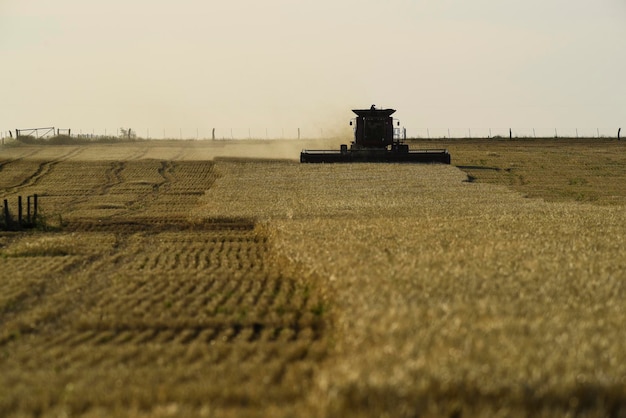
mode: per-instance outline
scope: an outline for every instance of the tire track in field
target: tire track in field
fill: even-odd
[[[97,197],[116,196],[120,196],[120,193],[115,193],[113,189],[126,183],[123,175],[124,171],[128,169],[145,154],[146,151],[140,151],[126,160],[114,161],[110,162],[104,174],[105,180],[101,185],[85,193],[81,196],[76,197],[67,202],[64,206],[67,212],[76,209],[79,205],[89,204],[91,200]],[[150,197],[150,193],[139,193],[135,195],[130,195],[130,200],[124,201],[126,209],[119,209],[112,213],[98,216],[103,219],[122,218],[137,211],[137,208],[145,206]]]
[[[184,147],[180,147],[179,151],[172,157],[167,161],[175,161],[179,160],[184,156],[186,152],[186,148]]]
[[[123,161],[116,161],[111,163],[105,174],[106,178],[106,182],[100,187],[96,194],[100,195],[104,195],[109,193],[110,189],[116,185],[121,184],[123,181],[121,176],[121,172],[125,169],[127,163]]]
[[[126,208],[110,215],[109,218],[126,218],[130,215],[136,214],[149,208],[154,201],[158,199],[160,193],[164,193],[162,189],[167,189],[171,183],[173,178],[172,172],[174,168],[174,163],[167,161],[161,161],[159,166],[156,170],[162,180],[153,184],[150,191],[137,192],[132,199],[126,202]],[[122,174],[132,163],[140,158],[147,151],[144,151],[141,155],[131,158],[131,162],[122,161],[113,163],[111,170],[107,172],[108,181],[99,192],[99,195],[103,196],[111,194],[111,190],[116,186],[124,184],[124,180]]]
[[[64,162],[80,149],[65,155],[62,160],[57,160],[40,163],[34,173],[20,182],[19,187],[10,189],[16,192],[24,188],[41,185],[46,189],[39,193],[41,197],[50,196],[52,211],[62,211],[62,216],[66,219],[71,218],[74,211],[80,217],[88,217],[91,209],[99,212],[97,216],[103,219],[118,219],[152,213],[157,217],[164,213],[170,215],[173,209],[183,214],[188,211],[185,207],[196,202],[206,189],[213,184],[215,175],[212,169],[213,165],[202,162],[181,163],[168,161],[148,160],[130,160],[113,161],[105,163],[75,162],[76,167],[64,166]],[[58,187],[66,177],[72,186],[69,191]],[[90,176],[89,181],[77,183],[77,176]],[[53,169],[59,170],[45,182],[42,181]],[[131,158],[139,158],[146,152],[142,150]],[[93,175],[104,179],[98,183],[94,181]],[[144,181],[136,181],[138,173],[143,176]],[[92,172],[90,166],[98,172]]]
[[[110,163],[104,173],[105,181],[100,185],[82,193],[82,195],[75,195],[63,203],[63,209],[64,213],[69,213],[71,212],[81,205],[87,203],[95,196],[105,196],[111,188],[123,182],[120,174],[123,170],[126,164],[125,162],[119,161],[115,161]]]
[[[163,178],[162,182],[154,185],[153,190],[153,194],[157,196],[159,192],[166,192],[171,184],[174,177],[173,172],[176,166],[176,164],[172,161],[162,161],[160,166],[158,170],[159,175]]]
[[[179,162],[167,160],[161,160],[156,172],[161,179],[154,182],[150,191],[137,193],[134,200],[128,204],[127,209],[117,213],[114,217],[122,217],[135,216],[154,212],[171,214],[176,211],[179,216],[188,214],[188,207],[195,204],[203,193],[214,184],[215,178],[212,163],[202,162]]]
[[[143,147],[139,149],[135,152],[136,153],[130,155],[126,160],[130,161],[134,161],[142,159],[147,153],[148,153],[149,149],[148,147]]]
[[[19,162],[32,156],[38,153],[39,152],[38,150],[34,150],[29,153],[16,158],[8,159],[0,161],[0,172],[2,172],[5,167],[6,166],[13,163]]]
[[[17,192],[25,188],[36,186],[46,175],[50,173],[53,168],[60,163],[81,152],[79,148],[74,148],[62,156],[50,161],[41,161],[34,173],[33,173],[22,181],[14,186],[4,189],[4,192]],[[20,161],[26,157],[23,157],[19,159]]]

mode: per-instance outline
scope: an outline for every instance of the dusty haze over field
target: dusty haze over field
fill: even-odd
[[[471,128],[475,135],[510,127],[550,134],[558,127],[564,135],[579,127],[581,134],[601,132],[614,135],[620,126],[626,127],[626,2],[617,0],[442,1],[302,0],[167,1],[1,0],[0,5],[0,56],[3,64],[0,85],[0,130],[45,126],[71,128],[77,133],[117,133],[118,127],[132,127],[140,136],[201,138],[210,136],[213,127],[218,137],[294,137],[300,127],[305,138],[349,133],[350,108],[376,105],[395,108],[409,135],[441,134],[449,128],[459,135]]]

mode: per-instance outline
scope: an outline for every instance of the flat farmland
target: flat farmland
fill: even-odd
[[[411,141],[411,147],[447,147],[452,155],[452,166],[392,164],[302,165],[297,162],[299,148],[311,146],[293,141],[162,141],[76,146],[6,146],[0,149],[0,195],[14,207],[17,197],[37,193],[46,228],[0,235],[0,410],[6,416],[492,416],[626,416],[626,400],[626,146],[615,140]]]

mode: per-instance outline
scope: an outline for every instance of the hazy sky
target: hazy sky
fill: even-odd
[[[472,129],[476,136],[488,128],[608,130],[613,134],[621,126],[626,129],[626,0],[267,0],[105,0],[0,0],[0,130],[54,125],[88,133],[132,127],[142,136],[186,136],[207,136],[214,127],[220,136],[234,128],[235,136],[271,136],[289,135],[300,127],[304,137],[347,130],[352,108],[376,106],[393,108],[409,134]]]

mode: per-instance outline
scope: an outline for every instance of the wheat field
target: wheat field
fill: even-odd
[[[486,141],[412,142],[412,147],[448,147],[454,160],[451,166],[394,164],[300,165],[294,142],[150,142],[79,146],[17,146],[0,148],[0,196],[12,201],[19,195],[38,193],[47,228],[22,232],[0,232],[0,409],[6,416],[452,416],[626,416],[626,286],[625,151],[618,141]]]

